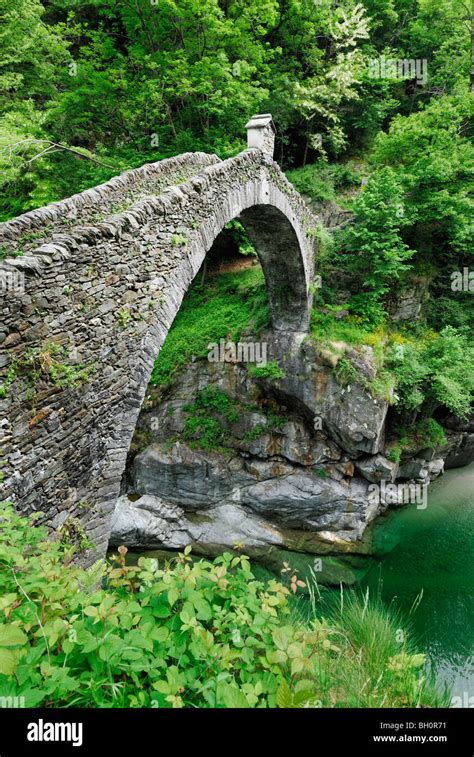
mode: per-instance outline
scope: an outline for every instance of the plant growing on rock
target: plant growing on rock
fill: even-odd
[[[250,376],[258,379],[279,380],[285,378],[285,373],[280,369],[278,365],[274,360],[263,365],[255,365],[250,367],[248,371]]]
[[[234,401],[224,392],[214,386],[208,386],[197,392],[194,401],[185,405],[183,409],[187,414],[184,430],[184,438],[188,441],[194,442],[197,446],[209,451],[223,448],[225,439],[225,422],[232,423],[238,419],[238,410]]]
[[[357,379],[357,371],[352,363],[349,358],[345,357],[341,357],[337,362],[334,372],[338,380],[342,385],[346,386],[353,382]]]
[[[87,380],[96,369],[95,365],[88,365],[82,364],[72,365],[67,362],[67,351],[63,345],[50,341],[38,347],[30,347],[20,354],[13,356],[8,368],[5,380],[0,386],[0,397],[5,397],[9,388],[17,378],[25,379],[30,391],[30,398],[34,406],[37,385],[42,381],[47,381],[60,388],[76,388],[82,383]]]

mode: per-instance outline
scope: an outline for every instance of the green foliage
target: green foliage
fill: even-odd
[[[426,697],[430,688],[429,679],[421,669],[425,662],[425,655],[417,653],[410,641],[400,642],[400,630],[405,625],[393,606],[388,611],[378,599],[345,592],[342,596],[340,605],[329,611],[320,624],[333,630],[333,643],[345,650],[349,647],[358,651],[355,659],[345,655],[340,655],[337,666],[334,658],[332,667],[326,669],[327,678],[324,682],[326,691],[332,691],[334,686],[346,692],[345,706],[374,707],[386,706],[386,694],[395,707],[416,706]],[[443,699],[446,706],[448,698],[437,695],[431,690],[428,699],[430,706],[438,706]],[[404,630],[404,637],[409,634]]]
[[[438,291],[434,293],[434,296],[430,299],[425,307],[426,316],[429,323],[434,329],[440,331],[446,326],[450,325],[458,330],[467,333],[471,332],[474,321],[474,299],[471,292],[456,292],[455,295],[450,297],[445,295],[446,289],[444,285],[442,294]]]
[[[5,397],[10,387],[16,379],[23,379],[29,388],[30,395],[34,398],[39,381],[48,381],[61,388],[67,387],[76,388],[82,383],[87,380],[96,369],[95,365],[76,364],[72,365],[67,362],[67,351],[65,347],[55,342],[46,342],[39,347],[31,347],[13,357],[8,367],[5,379],[0,386],[0,397]]]
[[[90,3],[30,0],[5,0],[1,12],[0,91],[2,95],[0,138],[0,159],[4,192],[0,201],[0,217],[4,218],[97,184],[124,169],[190,150],[205,150],[226,157],[244,148],[243,124],[253,112],[272,111],[278,126],[278,156],[289,165],[305,164],[308,158],[332,157],[353,145],[368,145],[397,110],[404,116],[440,98],[438,92],[465,92],[469,74],[470,30],[462,0],[439,3],[429,0],[408,6],[405,0],[317,2],[294,0],[189,0],[126,4],[108,0],[95,0]],[[389,58],[427,58],[430,66],[430,83],[413,93],[404,81],[371,79],[367,72],[368,60],[381,54]],[[343,169],[336,168],[332,180],[353,183]],[[330,191],[320,181],[320,192],[327,198]]]
[[[467,416],[470,411],[474,386],[474,351],[468,337],[448,325],[438,334],[429,331],[423,339],[418,338],[398,346],[390,351],[387,356],[386,365],[394,373],[397,383],[397,401],[404,408],[417,410],[426,416],[431,416],[437,407],[444,406],[456,415]]]
[[[331,176],[329,167],[326,161],[319,161],[319,162],[286,172],[289,180],[299,192],[317,201],[329,201],[335,199],[335,194],[334,183]]]
[[[237,707],[380,706],[396,706],[439,705],[444,702],[424,677],[416,674],[425,656],[415,655],[409,645],[396,642],[399,620],[391,620],[386,611],[356,601],[333,619],[292,622],[288,601],[289,590],[275,579],[256,581],[247,558],[226,553],[212,562],[191,560],[189,548],[162,566],[154,559],[141,557],[135,567],[125,563],[126,547],[121,547],[110,565],[100,561],[87,571],[70,563],[74,552],[59,541],[45,540],[45,528],[34,524],[40,514],[27,518],[19,516],[5,502],[0,509],[0,689],[2,696],[23,696],[28,707]]]
[[[357,295],[351,299],[350,310],[369,324],[377,325],[384,319],[380,300],[410,267],[406,261],[414,254],[402,240],[400,230],[406,223],[402,187],[393,170],[388,167],[372,174],[365,189],[356,199],[353,206],[354,222],[347,226],[343,233],[342,248],[350,254],[345,260],[346,270],[353,273],[367,293]]]
[[[357,165],[352,161],[331,164],[322,159],[314,163],[287,172],[288,178],[299,192],[316,201],[328,201],[336,199],[337,192],[349,188],[360,186],[361,178]]]
[[[254,365],[250,367],[248,371],[249,375],[254,378],[258,378],[272,380],[279,380],[285,378],[285,373],[279,368],[278,364],[274,361],[270,361],[264,365]]]
[[[357,378],[357,372],[354,366],[350,360],[345,357],[341,357],[338,361],[334,371],[337,378],[340,383],[344,386],[354,382]]]
[[[210,385],[198,391],[193,401],[185,405],[183,409],[187,415],[184,428],[183,437],[193,446],[209,451],[226,451],[226,445],[227,433],[232,425],[237,422],[243,412],[264,414],[265,418],[264,422],[258,423],[245,433],[243,437],[246,441],[253,441],[264,433],[269,433],[282,428],[287,419],[283,414],[271,411],[266,403],[263,407],[257,404],[237,402],[216,386]]]
[[[407,117],[396,116],[387,133],[381,133],[377,139],[373,160],[376,164],[389,166],[396,172],[398,184],[403,186],[406,217],[405,236],[420,252],[441,264],[457,253],[469,253],[472,248],[474,230],[472,193],[474,169],[474,149],[470,133],[474,103],[474,93],[449,95],[433,100],[426,108]]]
[[[401,459],[401,446],[398,444],[393,444],[388,447],[385,454],[386,454],[387,459],[395,463],[399,463]]]
[[[337,318],[338,313],[348,310],[349,305],[332,306],[326,304],[322,309],[313,309],[311,316],[310,334],[317,342],[342,341],[354,346],[363,344],[372,345],[381,343],[386,337],[386,332],[382,325],[377,329],[372,329],[366,325],[360,317],[355,315],[347,315]]]
[[[127,307],[123,307],[116,312],[116,319],[121,328],[126,328],[131,320],[132,315],[130,309]]]
[[[72,547],[76,551],[82,552],[87,550],[94,546],[92,542],[87,537],[80,520],[72,516],[68,516],[62,525],[57,530],[57,536],[60,543],[63,547]],[[82,510],[84,509],[83,503],[78,503],[78,508]]]
[[[441,445],[446,443],[446,439],[444,431],[441,425],[433,418],[426,418],[418,422],[413,432],[416,438],[427,445]]]
[[[195,282],[188,291],[160,352],[152,373],[151,384],[162,389],[166,388],[178,371],[188,364],[193,355],[200,358],[208,357],[210,343],[218,343],[222,337],[237,341],[242,330],[252,325],[255,334],[269,324],[269,312],[266,286],[261,268],[255,267],[236,274],[224,274],[210,277],[206,286]]]
[[[187,238],[185,235],[179,234],[173,234],[171,238],[171,242],[173,246],[186,246],[187,244]]]
[[[225,228],[230,232],[230,236],[238,249],[240,254],[247,256],[257,256],[257,251],[250,241],[246,231],[241,223],[236,219],[234,219],[226,224]]]
[[[395,462],[399,462],[403,451],[407,451],[408,455],[412,456],[422,449],[430,447],[438,447],[446,444],[446,439],[444,430],[440,424],[433,418],[424,418],[407,427],[403,426],[395,427],[394,432],[396,436],[396,440],[390,442],[388,449],[387,457]]]
[[[197,392],[194,401],[185,405],[183,409],[188,415],[185,423],[183,436],[186,441],[194,441],[201,448],[207,450],[218,450],[224,446],[225,436],[225,426],[222,421],[233,423],[238,419],[239,415],[235,402],[224,392],[213,386],[207,386]]]

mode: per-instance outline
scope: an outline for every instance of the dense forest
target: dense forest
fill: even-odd
[[[364,4],[346,0],[203,0],[90,0],[6,0],[0,11],[0,143],[1,221],[95,185],[124,169],[190,150],[205,150],[226,158],[244,147],[243,124],[251,113],[271,111],[278,128],[276,157],[285,170],[311,164],[317,168],[301,174],[296,188],[327,197],[335,183],[345,187],[369,180],[368,191],[355,205],[357,224],[342,245],[356,274],[364,246],[371,248],[373,274],[366,284],[377,296],[411,267],[425,273],[431,266],[448,274],[467,265],[472,248],[472,109],[474,9],[471,0],[366,0]],[[436,325],[460,325],[463,318],[444,297],[435,317]],[[390,199],[382,214],[376,203]],[[381,245],[377,256],[371,242]]]
[[[469,144],[472,83],[474,79],[472,41],[474,11],[470,0],[303,0],[43,0],[7,0],[2,4],[0,48],[2,219],[94,185],[123,169],[189,150],[205,150],[226,158],[243,147],[243,126],[250,113],[271,111],[278,128],[277,158],[285,169],[320,160],[338,161],[362,152],[370,161],[371,168],[391,168],[410,202],[410,223],[419,229],[433,223],[433,207],[443,198],[443,216],[450,218],[445,228],[436,228],[436,249],[449,243],[459,250],[469,242],[467,189],[472,168]],[[433,151],[429,161],[425,160],[428,147]],[[397,61],[414,63],[401,68]]]
[[[309,338],[322,349],[343,344],[333,371],[344,388],[358,378],[349,347],[369,347],[375,369],[363,389],[390,405],[385,456],[394,466],[425,448],[442,448],[447,417],[463,428],[471,411],[474,386],[473,310],[474,174],[474,0],[28,0],[2,0],[0,15],[0,222],[97,185],[125,170],[187,152],[204,151],[225,159],[245,149],[245,124],[253,114],[271,113],[277,129],[275,159],[321,221],[312,230],[318,252]],[[353,596],[315,620],[319,591],[284,563],[282,584],[265,574],[261,580],[239,549],[210,561],[194,562],[188,547],[162,569],[149,557],[129,565],[126,547],[88,572],[74,558],[90,546],[83,537],[73,546],[63,525],[56,540],[45,542],[45,527],[0,502],[0,543],[3,555],[0,643],[0,693],[26,697],[27,706],[214,707],[404,707],[447,705],[449,695],[417,672],[425,660],[411,640],[395,641],[402,620],[379,603]],[[242,332],[259,334],[270,324],[263,275],[259,266],[206,279],[206,268],[190,288],[153,370],[144,410],[159,405],[181,370],[197,358],[205,359],[209,343]],[[185,406],[184,442],[204,452],[222,453],[230,420],[242,414],[224,393],[207,392]],[[68,389],[67,372],[53,351],[33,376]],[[241,225],[234,219],[226,230],[226,243],[248,258],[257,255]],[[279,381],[285,374],[270,362],[255,378]],[[11,391],[19,369],[0,382],[0,401]],[[302,587],[310,595],[303,619],[294,597]],[[128,304],[117,321],[117,334],[134,321]],[[235,636],[235,627],[249,627],[250,644]],[[13,254],[11,247],[0,246],[0,261]],[[34,233],[23,237],[25,247],[42,236]],[[18,565],[28,594],[17,582]],[[13,255],[24,254],[19,242]]]

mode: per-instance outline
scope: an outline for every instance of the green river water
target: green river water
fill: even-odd
[[[429,487],[428,507],[423,510],[412,505],[390,512],[378,520],[373,529],[375,543],[385,554],[364,578],[363,587],[375,592],[379,590],[386,605],[393,602],[410,622],[420,648],[427,652],[430,667],[441,685],[445,682],[451,687],[453,696],[461,697],[462,706],[468,706],[469,696],[474,707],[474,562],[473,558],[474,528],[474,465],[448,472]],[[422,597],[415,611],[410,615],[410,608],[422,591]]]
[[[398,610],[414,636],[417,648],[427,653],[427,666],[435,675],[441,688],[446,683],[450,688],[453,697],[461,697],[455,706],[474,706],[474,562],[472,554],[474,541],[474,464],[468,467],[449,471],[429,487],[428,507],[419,510],[415,504],[390,510],[373,524],[371,529],[377,560],[365,575],[359,587],[381,597],[385,604]],[[326,600],[339,602],[339,590],[327,590]],[[165,553],[153,550],[146,555],[162,558]],[[129,553],[128,561],[137,561],[139,554]],[[253,565],[255,574],[259,575],[259,566]],[[270,574],[263,569],[263,577]]]

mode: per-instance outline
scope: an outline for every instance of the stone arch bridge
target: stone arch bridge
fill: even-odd
[[[0,500],[10,500],[20,512],[44,511],[48,526],[58,528],[69,518],[80,524],[95,547],[93,556],[104,554],[108,542],[110,518],[119,492],[126,457],[155,360],[188,288],[218,234],[229,221],[239,216],[258,252],[267,284],[273,328],[282,332],[305,332],[308,327],[314,255],[313,240],[314,217],[272,158],[272,144],[262,139],[258,119],[256,130],[249,129],[249,149],[223,162],[213,154],[189,153],[131,170],[97,187],[0,224],[0,457],[1,465]]]

